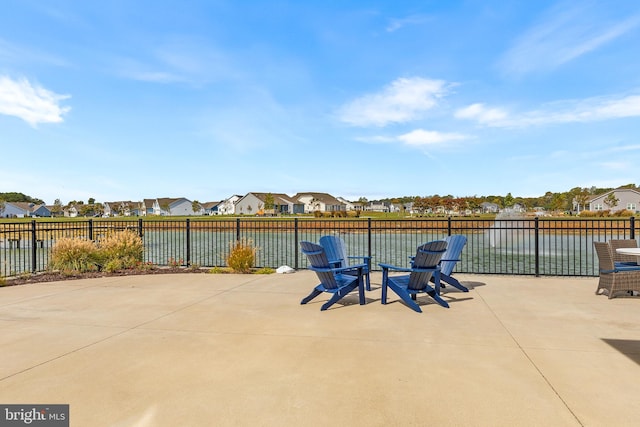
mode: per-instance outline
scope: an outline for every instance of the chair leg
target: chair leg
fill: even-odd
[[[422,313],[420,306],[411,298],[416,295],[411,295],[403,288],[398,287],[392,283],[389,283],[389,287],[404,301],[407,306],[418,313]]]
[[[441,275],[441,282],[445,282],[464,292],[469,292],[469,289],[463,285],[456,279],[448,275],[442,274]],[[445,287],[443,283],[441,283],[441,287]]]
[[[322,305],[321,310],[321,311],[325,311],[335,303],[341,299],[344,295],[339,293],[335,293],[326,303]]]
[[[306,304],[314,298],[322,293],[323,292],[316,289],[314,289],[307,297],[303,298],[300,304]]]

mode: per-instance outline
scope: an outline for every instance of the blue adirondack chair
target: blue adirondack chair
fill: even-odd
[[[370,280],[370,271],[371,257],[367,256],[347,256],[346,246],[344,242],[340,237],[329,235],[320,237],[319,244],[324,247],[330,263],[335,267],[343,268],[350,267],[350,264],[349,260],[354,260],[359,259],[363,261],[357,265],[365,264],[363,272],[366,281],[366,290],[371,291]],[[352,270],[345,270],[342,274],[357,275],[357,269]]]
[[[363,283],[363,274],[364,264],[351,266],[346,268],[338,268],[331,266],[326,254],[325,249],[320,245],[305,241],[300,241],[302,253],[306,255],[309,261],[309,269],[315,271],[320,282],[307,297],[302,299],[301,304],[305,304],[324,292],[333,294],[329,301],[322,305],[321,310],[324,311],[341,299],[354,289],[358,287],[359,295],[359,302],[361,305],[365,304],[364,288]],[[350,275],[344,274],[344,271],[349,270],[353,271],[355,268],[357,275]]]
[[[443,240],[426,243],[418,247],[416,254],[411,263],[413,265],[409,268],[404,268],[386,264],[379,264],[383,270],[382,287],[382,296],[381,300],[382,304],[386,304],[387,298],[388,288],[390,288],[411,308],[417,312],[423,312],[415,301],[417,293],[425,293],[432,297],[436,302],[444,307],[449,307],[448,303],[440,297],[440,261],[446,250],[447,243]],[[394,276],[389,275],[390,270],[410,273],[406,275]],[[434,288],[430,284],[430,279],[434,276]]]
[[[447,243],[447,247],[446,251],[443,255],[440,264],[440,280],[464,292],[469,292],[469,289],[461,284],[458,280],[451,276],[457,262],[460,261],[460,257],[463,249],[467,242],[466,236],[462,235],[451,235],[444,239]],[[432,277],[430,281],[434,282],[434,277]]]

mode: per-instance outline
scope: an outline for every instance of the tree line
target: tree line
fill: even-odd
[[[442,207],[448,210],[478,210],[484,202],[496,204],[500,209],[512,207],[517,204],[528,210],[539,207],[549,211],[574,211],[574,202],[579,205],[581,211],[592,197],[614,190],[614,188],[576,187],[561,193],[546,192],[543,196],[535,197],[524,197],[514,196],[510,193],[504,196],[500,195],[456,197],[449,195],[409,196],[395,197],[376,200],[372,202],[391,203],[398,205],[405,205],[412,202],[414,209],[425,212],[431,209]],[[65,205],[61,203],[60,199],[56,199],[52,208],[52,213],[56,214],[62,212],[64,208],[73,205],[79,210],[79,214],[83,216],[100,214],[104,212],[102,204],[96,202],[94,198],[89,198],[87,202],[74,200]],[[37,204],[44,204],[43,200],[17,192],[0,192],[0,204],[4,202],[27,202]],[[615,189],[640,189],[634,184],[626,184]],[[265,200],[265,209],[273,209],[273,199]],[[358,202],[365,203],[369,202],[365,197],[361,197]]]
[[[405,205],[412,202],[414,210],[423,211],[442,207],[448,210],[469,210],[473,211],[479,209],[483,203],[493,203],[501,209],[513,207],[517,204],[528,210],[539,207],[549,211],[572,211],[575,207],[574,202],[578,205],[580,210],[585,210],[585,206],[591,198],[608,192],[615,188],[602,188],[592,187],[588,188],[576,187],[568,191],[559,193],[547,192],[542,196],[536,197],[524,197],[514,196],[510,193],[504,196],[500,195],[456,197],[451,195],[407,196],[381,199],[376,201],[391,203],[398,205]],[[614,189],[629,189],[638,190],[636,184],[627,184]],[[360,198],[359,202],[368,202],[367,198]]]

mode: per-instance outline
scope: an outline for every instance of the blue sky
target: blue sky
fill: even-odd
[[[316,190],[355,200],[414,195],[507,195],[533,197],[578,187],[612,187],[640,181],[640,2],[633,0],[605,1],[513,1],[499,0],[439,1],[295,1],[291,0],[157,1],[3,0],[0,18],[0,192],[18,191],[51,203],[56,199],[109,201],[178,196],[205,202],[254,191],[292,194]]]

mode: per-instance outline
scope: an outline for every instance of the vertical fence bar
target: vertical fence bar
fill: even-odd
[[[241,226],[241,222],[240,218],[237,218],[236,221],[236,241],[240,241],[241,236],[240,232]]]
[[[88,221],[88,239],[91,241],[95,240],[94,239],[93,234],[93,221],[94,220],[90,219]]]
[[[631,217],[630,218],[630,239],[635,239],[635,217],[633,216]]]
[[[190,266],[191,256],[191,240],[190,219],[187,218],[186,221],[186,266]]]
[[[298,222],[298,218],[295,218],[294,221],[294,269],[298,270],[299,266],[299,253],[298,249],[299,243],[299,235]]]
[[[540,264],[539,231],[539,218],[535,216],[535,229],[534,233],[535,247],[535,276],[539,278],[540,272]]]
[[[143,238],[143,222],[142,218],[139,218],[138,221],[138,234],[140,238]]]
[[[372,223],[372,219],[370,218],[368,218],[368,245],[367,256],[371,257],[372,255],[372,226],[371,228]]]
[[[37,247],[36,224],[36,220],[32,220],[31,244],[31,248],[32,268],[32,273],[35,273],[37,270]]]
[[[451,236],[452,234],[452,220],[451,216],[448,217],[447,230],[447,236]]]

